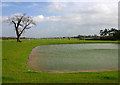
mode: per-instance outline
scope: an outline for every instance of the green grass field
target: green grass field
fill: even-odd
[[[64,39],[33,39],[29,40],[22,40],[22,43],[17,43],[16,40],[3,40],[2,43],[2,82],[5,83],[117,83],[118,81],[118,71],[113,71],[95,72],[88,72],[70,73],[52,73],[42,72],[34,71],[28,67],[29,66],[25,63],[28,61],[29,55],[34,47],[41,45],[58,44],[72,44],[77,43],[75,44],[84,43],[117,43],[117,41],[88,41],[80,40],[70,39],[72,40]]]

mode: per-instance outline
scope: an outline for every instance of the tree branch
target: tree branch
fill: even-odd
[[[15,22],[12,20],[12,22],[13,22],[15,26],[16,34],[19,35],[19,33]]]
[[[21,21],[22,21],[23,15],[18,22],[17,25],[16,29],[17,27],[17,30],[19,26]]]
[[[30,29],[32,27],[28,27],[25,29]]]
[[[12,21],[15,26],[16,29],[16,23],[13,21]]]
[[[21,35],[25,29],[26,29],[29,24],[27,25],[26,25],[20,33],[19,36],[21,36]]]

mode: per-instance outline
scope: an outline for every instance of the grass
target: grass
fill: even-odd
[[[113,71],[95,72],[88,72],[70,73],[52,73],[42,72],[34,71],[31,69],[27,67],[29,66],[25,63],[28,61],[29,55],[34,47],[41,45],[58,44],[71,44],[88,43],[119,43],[116,41],[88,41],[72,39],[71,40],[65,39],[33,39],[29,40],[22,40],[22,43],[17,43],[16,40],[3,40],[2,43],[2,78],[3,78],[2,82],[5,83],[117,83],[118,81],[118,71]]]

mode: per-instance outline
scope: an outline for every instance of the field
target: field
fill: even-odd
[[[71,44],[76,43],[74,44],[85,43],[117,43],[117,41],[90,41],[80,40],[70,39],[72,40],[64,39],[29,39],[31,40],[27,39],[28,40],[23,39],[22,42],[23,43],[17,43],[16,40],[3,40],[2,43],[2,82],[5,83],[117,83],[118,81],[118,71],[113,71],[95,72],[88,72],[70,73],[52,73],[42,72],[34,71],[31,69],[27,67],[29,66],[25,63],[28,61],[29,55],[34,47],[41,45],[58,44]]]

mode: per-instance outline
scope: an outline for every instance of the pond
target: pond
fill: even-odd
[[[72,44],[54,45],[49,45],[39,46],[33,49],[29,57],[29,59],[27,63],[31,69],[32,68],[33,70],[40,71],[55,73],[61,73],[78,72],[91,72],[102,71],[117,70],[118,68],[118,44],[111,44],[105,43],[107,44]]]

